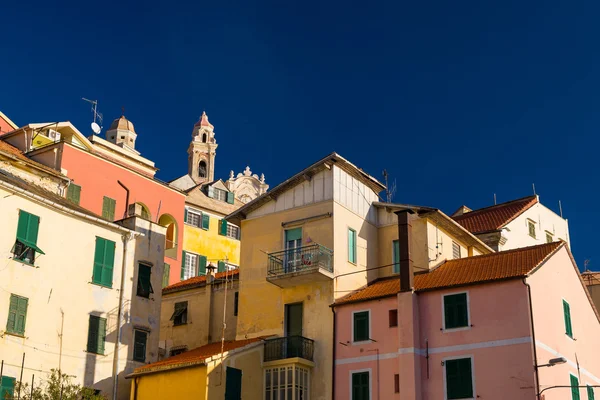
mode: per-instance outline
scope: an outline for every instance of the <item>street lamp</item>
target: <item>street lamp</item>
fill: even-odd
[[[549,360],[547,364],[537,365],[536,368],[545,367],[553,367],[553,366],[566,363],[568,361],[563,357],[557,357],[559,358],[554,358]]]

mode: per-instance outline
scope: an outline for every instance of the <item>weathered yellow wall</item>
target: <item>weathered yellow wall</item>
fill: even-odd
[[[263,351],[264,347],[262,344],[244,351],[232,356],[227,357],[223,363],[223,368],[221,368],[219,360],[209,363],[207,367],[208,375],[207,394],[206,398],[210,400],[215,399],[223,399],[225,394],[226,367],[232,367],[242,370],[242,398],[245,400],[262,400],[264,395],[263,380],[263,370],[261,366],[263,358]]]
[[[221,340],[223,326],[223,316],[225,297],[225,284],[220,284],[218,285],[213,285],[212,300],[212,319],[210,333],[210,341],[213,342]],[[237,322],[237,316],[234,316],[234,308],[235,292],[239,292],[239,281],[236,281],[227,285],[227,293],[226,316],[225,321],[226,325],[225,332],[225,340],[236,340]]]
[[[239,265],[240,257],[240,241],[219,234],[219,218],[210,214],[210,220],[209,229],[205,230],[188,224],[184,224],[183,246],[183,250],[202,255],[207,256],[209,261],[216,265],[217,260],[223,260],[227,259],[231,264]]]
[[[131,385],[131,395],[130,400],[162,400],[166,399],[189,400],[206,400],[206,386],[207,370],[206,366],[199,366],[145,375],[136,378],[136,383]],[[137,384],[137,398],[135,395],[135,387]]]

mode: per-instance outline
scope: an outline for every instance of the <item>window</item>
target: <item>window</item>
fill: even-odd
[[[310,377],[310,373],[308,369],[293,365],[294,366],[277,367],[265,369],[265,376],[264,381],[265,393],[264,400],[282,400],[284,399],[299,400],[309,399]]]
[[[140,362],[145,362],[146,356],[146,344],[147,340],[148,332],[140,330],[134,330],[134,343],[133,360]]]
[[[202,214],[188,209],[184,209],[184,220],[186,224],[192,225],[197,227],[201,227],[202,225]]]
[[[198,275],[198,262],[199,256],[195,254],[184,251],[182,253],[182,264],[181,273],[180,277],[182,281]],[[205,263],[204,267],[207,265]]]
[[[16,378],[5,376],[1,376],[0,379],[0,399],[12,399],[14,395],[14,390]]]
[[[9,305],[9,309],[7,325],[6,331],[18,335],[24,335],[26,320],[28,304],[28,300],[27,298],[11,294]]]
[[[170,351],[170,356],[173,356],[181,354],[187,351],[187,346],[179,346],[172,348]]]
[[[234,316],[238,316],[239,298],[239,292],[235,292],[234,299]]]
[[[588,400],[595,400],[594,388],[591,386],[587,385],[586,391],[587,391]]]
[[[369,311],[363,311],[359,312],[353,312],[353,342],[366,341],[370,339],[369,316]]]
[[[571,338],[573,338],[572,324],[570,312],[570,307],[569,303],[565,300],[563,300],[563,308],[565,327],[565,334]]]
[[[166,263],[165,262],[164,267],[162,281],[162,288],[163,288],[169,285],[170,267],[170,265]]]
[[[219,260],[217,264],[217,272],[222,272],[226,271],[226,265],[224,261],[220,260]]]
[[[219,230],[219,234],[223,236],[226,236],[228,232],[228,223],[225,219],[221,219],[220,221]]]
[[[137,295],[138,296],[146,298],[149,298],[150,294],[154,292],[151,283],[151,266],[146,264],[140,263],[138,267]]]
[[[552,243],[553,241],[553,235],[551,233],[547,232],[546,233],[546,242],[548,243]]]
[[[214,198],[221,201],[226,202],[227,200],[227,192],[224,190],[216,188],[214,188]]]
[[[80,203],[80,198],[81,186],[72,183],[68,186],[67,191],[67,199],[73,203],[79,205]]]
[[[457,399],[464,399],[473,398],[473,384],[471,358],[464,358],[462,359],[445,360],[446,395],[448,400]]]
[[[200,178],[204,178],[208,175],[207,174],[206,162],[202,160],[199,164],[199,176]]]
[[[467,293],[457,293],[459,294],[445,295],[443,296],[444,312],[444,329],[452,329],[465,327],[469,327],[468,304]]]
[[[240,240],[239,239],[239,227],[236,226],[231,224],[227,224],[227,237]]]
[[[209,228],[210,220],[210,216],[207,214],[202,214],[202,229],[208,230]]]
[[[535,223],[532,221],[528,221],[528,225],[529,235],[534,238],[536,238],[536,232]]]
[[[389,327],[397,327],[398,325],[398,314],[397,309],[392,309],[394,310],[389,310]]]
[[[98,237],[96,237],[94,262],[92,282],[96,284],[108,287],[112,287],[113,273],[116,243],[112,241]]]
[[[174,311],[170,319],[173,321],[173,325],[175,326],[187,324],[188,306],[188,301],[181,302],[175,303],[174,307]]]
[[[399,374],[395,374],[394,377],[394,393],[399,393],[400,391],[400,385]]]
[[[89,323],[88,334],[87,351],[91,353],[104,354],[105,345],[106,329],[106,319],[91,315],[90,314]]]
[[[399,240],[394,240],[393,243],[393,273],[397,275],[400,271],[400,255]]]
[[[352,373],[352,379],[351,383],[352,387],[352,391],[351,395],[353,400],[370,400],[370,371],[365,371],[363,372],[356,372]]]
[[[573,375],[570,375],[570,382],[571,386],[572,400],[580,400],[579,382],[577,377]]]
[[[348,230],[348,261],[355,264],[357,263],[357,258],[356,237],[356,231],[350,228]]]
[[[112,221],[114,220],[116,203],[116,200],[113,199],[105,196],[103,198],[102,217],[107,220]]]
[[[457,259],[461,258],[461,248],[459,244],[455,242],[452,242],[453,259]]]
[[[40,218],[37,216],[20,210],[15,244],[13,248],[13,258],[20,261],[33,265],[36,253],[45,254],[37,245],[37,241],[39,228]]]

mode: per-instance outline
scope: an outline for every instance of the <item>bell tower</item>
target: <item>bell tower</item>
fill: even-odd
[[[216,151],[218,146],[215,139],[214,126],[209,121],[206,113],[204,111],[201,118],[194,126],[192,134],[192,141],[188,149],[188,173],[197,184],[204,182],[210,182],[214,180],[214,170]]]

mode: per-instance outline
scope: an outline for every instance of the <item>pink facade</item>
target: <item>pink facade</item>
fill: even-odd
[[[432,400],[447,399],[446,372],[446,360],[471,358],[473,398],[523,400],[536,398],[537,391],[534,355],[534,330],[538,365],[547,364],[551,358],[564,357],[568,361],[564,364],[539,368],[540,390],[557,385],[570,386],[570,373],[578,376],[581,385],[600,385],[600,324],[567,250],[564,246],[526,280],[532,287],[533,331],[531,325],[528,289],[521,278],[439,290],[399,293],[393,297],[336,305],[335,399],[352,399],[352,372],[369,371],[370,399],[417,399]],[[444,295],[467,293],[468,327],[444,330]],[[352,343],[353,327],[353,312],[368,311],[370,318],[369,337],[374,340],[357,344]],[[549,388],[543,393],[546,399],[571,399],[571,388]],[[566,335],[562,300],[566,298],[570,305],[574,340]],[[390,327],[388,311],[398,309],[398,327]],[[585,387],[580,390],[580,399],[588,399]],[[399,393],[396,393],[395,374],[399,374]],[[600,396],[600,387],[595,393]]]

